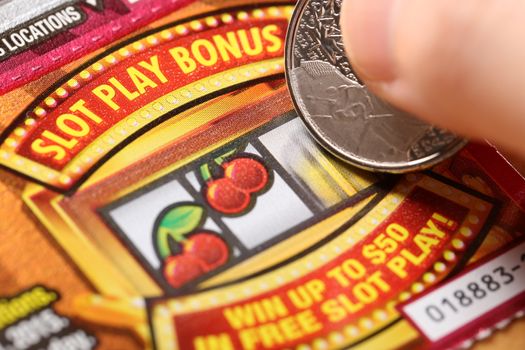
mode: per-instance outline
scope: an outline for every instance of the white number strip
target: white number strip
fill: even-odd
[[[403,306],[402,311],[424,334],[432,343],[441,340],[475,320],[485,315],[492,310],[520,294],[525,292],[525,262],[521,261],[522,257],[525,253],[525,242],[505,253],[481,265],[469,272],[447,283],[433,291]],[[475,297],[472,290],[477,288],[471,283],[475,283],[487,294],[482,298],[483,292],[478,290]],[[469,299],[464,299],[463,294]],[[489,281],[490,287],[485,281]],[[491,278],[494,282],[490,282]]]

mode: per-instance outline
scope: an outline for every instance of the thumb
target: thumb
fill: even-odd
[[[525,40],[525,1],[518,0],[344,0],[341,16],[341,25],[345,45],[351,62],[358,74],[374,92],[395,105],[431,123],[472,138],[484,138],[509,150],[525,156]]]

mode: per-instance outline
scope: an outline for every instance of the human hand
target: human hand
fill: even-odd
[[[341,24],[345,46],[353,66],[372,91],[397,106],[427,121],[471,138],[486,139],[525,158],[525,0],[344,0],[341,16]]]

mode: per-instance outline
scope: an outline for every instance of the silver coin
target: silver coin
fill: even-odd
[[[286,72],[288,84],[296,109],[312,134],[319,143],[336,156],[351,164],[369,170],[396,173],[401,173],[428,168],[453,155],[463,147],[467,141],[449,132],[426,123],[392,106],[371,93],[355,74],[345,53],[339,24],[341,4],[342,0],[300,0],[297,5],[289,28],[286,47]]]

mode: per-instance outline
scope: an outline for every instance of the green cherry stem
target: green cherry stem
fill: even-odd
[[[200,172],[203,180],[206,182],[210,181],[212,178],[211,172],[208,164],[205,164],[200,167]]]
[[[164,259],[168,258],[169,256],[173,255],[171,249],[169,242],[170,237],[178,243],[183,243],[187,241],[187,240],[184,234],[165,231],[161,231],[157,237],[157,246],[160,256]]]
[[[159,233],[157,237],[157,247],[160,257],[164,260],[171,256],[171,251],[168,238],[169,234],[162,232],[164,233]]]
[[[215,163],[220,166],[225,162],[225,160],[229,158],[237,152],[237,149],[234,149],[222,155],[221,156],[214,159]]]

